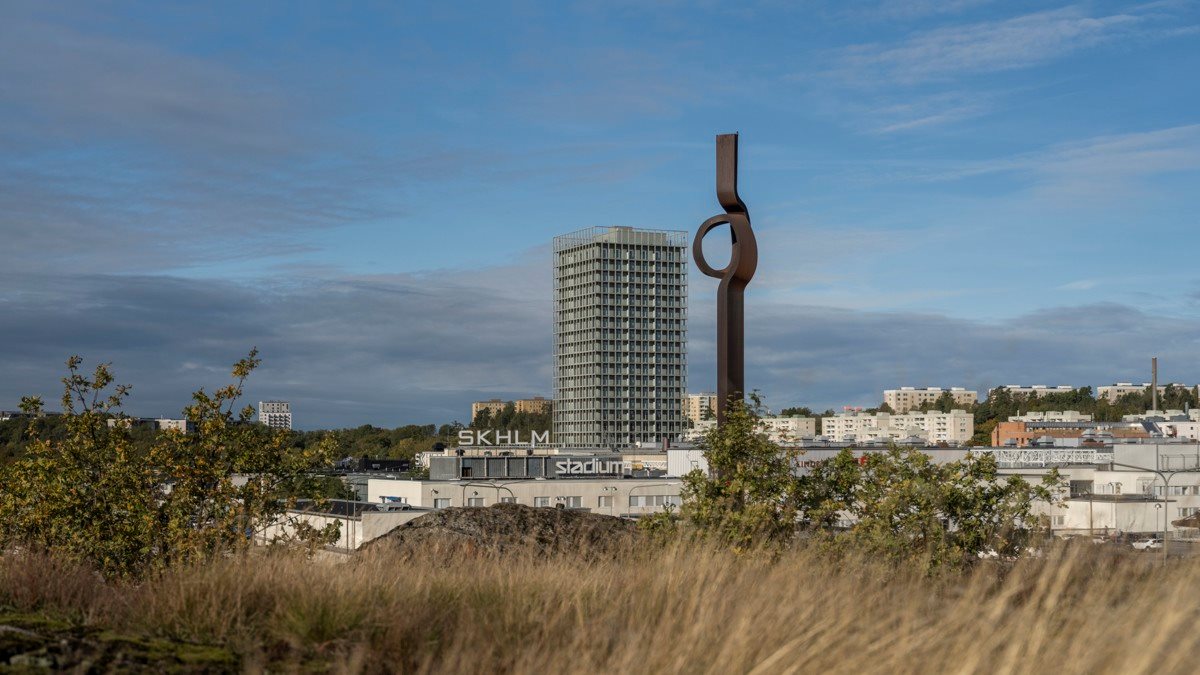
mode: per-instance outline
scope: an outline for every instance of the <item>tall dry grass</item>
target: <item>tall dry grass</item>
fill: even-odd
[[[931,579],[916,568],[891,568],[868,561],[837,559],[801,548],[775,559],[680,543],[647,553],[621,555],[598,561],[572,557],[464,555],[433,551],[408,559],[384,551],[339,565],[280,555],[233,559],[170,573],[137,586],[107,586],[85,571],[49,560],[12,556],[0,559],[0,604],[22,612],[41,612],[113,631],[230,647],[243,659],[246,670],[283,670],[324,664],[336,672],[387,672],[942,673],[1193,673],[1200,669],[1200,563],[1178,562],[1163,569],[1142,558],[1065,547],[1007,569],[993,565]]]

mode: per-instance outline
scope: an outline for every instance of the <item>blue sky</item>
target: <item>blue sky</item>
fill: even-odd
[[[717,209],[712,190],[714,133],[741,132],[741,182],[764,256],[748,297],[748,378],[775,406],[873,404],[883,388],[906,385],[987,387],[1010,382],[1083,385],[1144,378],[1149,355],[1159,354],[1165,379],[1200,382],[1200,275],[1195,268],[1200,200],[1200,3],[1193,1],[1052,3],[986,0],[666,2],[320,3],[6,3],[0,10],[0,408],[13,408],[22,393],[53,394],[67,355],[110,361],[134,388],[132,413],[171,415],[197,386],[219,384],[226,366],[255,344],[266,360],[248,395],[292,399],[303,427],[461,420],[472,398],[551,393],[549,239],[577,228],[615,224],[691,230]],[[711,389],[714,283],[692,271],[691,389]]]

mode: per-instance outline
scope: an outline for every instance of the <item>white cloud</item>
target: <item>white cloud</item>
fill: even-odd
[[[1095,198],[1102,202],[1117,199],[1144,188],[1148,179],[1171,174],[1200,171],[1200,123],[1131,133],[1098,136],[1052,145],[1041,150],[980,161],[899,162],[892,160],[878,163],[881,170],[875,172],[876,179],[894,182],[950,181],[999,174],[1009,174],[1017,177],[1041,196],[1061,201],[1067,198]]]
[[[1099,281],[1088,279],[1078,280],[1059,285],[1056,290],[1079,291],[1084,291],[1093,289],[1099,285]]]
[[[1092,17],[1079,7],[1068,7],[1008,19],[939,28],[915,33],[899,43],[873,43],[845,48],[840,55],[840,65],[834,72],[852,84],[857,80],[910,83],[980,72],[992,72],[1033,66],[1131,33],[1146,18],[1135,14],[1116,14]]]
[[[897,100],[893,97],[887,104],[867,108],[861,114],[869,119],[875,132],[882,134],[925,130],[930,127],[946,125],[993,113],[1002,94],[993,92],[949,91],[932,94],[905,96]]]
[[[0,407],[11,407],[22,394],[41,394],[53,401],[64,358],[73,353],[113,362],[120,381],[134,383],[131,413],[157,415],[178,412],[194,388],[225,383],[228,365],[254,345],[261,349],[265,366],[251,378],[248,399],[276,397],[292,400],[302,427],[463,420],[471,399],[549,394],[552,386],[552,309],[545,251],[517,265],[477,270],[445,270],[438,273],[236,283],[166,277],[64,276],[44,279],[39,294],[0,295],[0,310],[9,320],[0,324]],[[941,314],[818,307],[752,291],[747,302],[747,384],[763,391],[772,405],[803,404],[822,406],[875,403],[881,389],[902,384],[943,383],[983,388],[1006,381],[1049,379],[1083,385],[1107,380],[1151,351],[1174,365],[1172,379],[1200,379],[1191,357],[1200,346],[1200,325],[1192,318],[1168,317],[1114,304],[1054,308],[999,322],[966,321]],[[710,294],[696,285],[689,329],[690,382],[693,388],[706,389],[714,376],[714,310]]]
[[[880,0],[876,5],[868,4],[864,7],[857,4],[851,5],[847,3],[846,11],[853,16],[880,20],[913,19],[942,14],[953,14],[991,3],[994,0]]]
[[[1107,45],[1168,40],[1192,33],[1197,27],[1184,25],[1184,4],[1171,2],[1144,4],[1106,13],[1083,4],[984,21],[962,22],[917,30],[898,38],[844,47],[824,53],[825,67],[794,73],[786,78],[803,85],[840,120],[850,121],[855,129],[869,133],[894,134],[928,130],[994,114],[1021,97],[1046,95],[1041,91],[1030,92],[1028,87],[1005,90],[979,75],[1037,67]],[[960,3],[888,2],[847,11],[892,21],[928,15],[939,9],[955,14],[977,3],[967,0]]]

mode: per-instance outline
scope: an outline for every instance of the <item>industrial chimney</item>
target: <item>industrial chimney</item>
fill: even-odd
[[[1158,380],[1157,357],[1152,357],[1152,381],[1151,385],[1152,391],[1152,411],[1157,413],[1158,407]]]

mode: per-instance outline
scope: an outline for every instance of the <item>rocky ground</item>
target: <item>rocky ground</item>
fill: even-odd
[[[630,521],[610,516],[566,509],[538,508],[515,504],[497,504],[486,508],[451,508],[439,510],[411,521],[364,546],[364,550],[375,551],[390,549],[403,553],[436,548],[454,548],[494,553],[516,551],[538,554],[564,553],[601,554],[615,551],[630,544],[638,535],[637,526]]]

